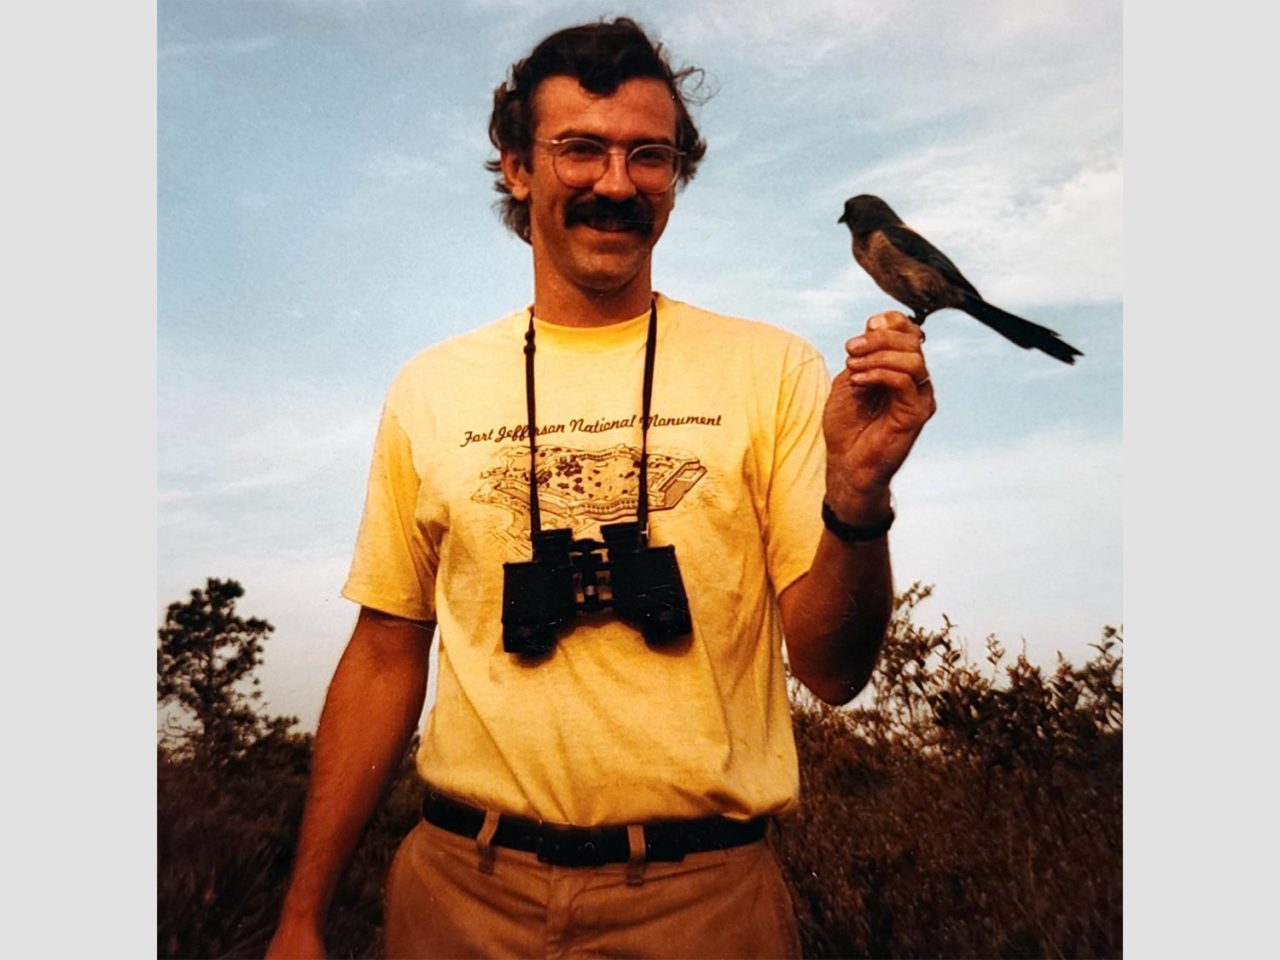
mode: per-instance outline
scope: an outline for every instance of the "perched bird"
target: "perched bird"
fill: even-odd
[[[884,201],[877,197],[864,194],[846,200],[843,214],[837,222],[846,224],[851,232],[853,256],[881,289],[914,311],[913,321],[921,326],[931,312],[950,307],[967,313],[1025,349],[1038,349],[1070,365],[1082,352],[1063,341],[1056,332],[1004,311],[986,302],[974,287],[945,255],[904,223]]]

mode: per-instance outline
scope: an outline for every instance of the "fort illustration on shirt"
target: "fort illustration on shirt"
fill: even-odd
[[[570,528],[575,538],[583,537],[593,525],[635,519],[638,503],[640,448],[626,443],[602,449],[588,450],[565,446],[538,446],[538,479],[541,528]],[[502,507],[511,515],[511,523],[502,534],[521,544],[527,540],[529,525],[529,448],[509,445],[495,452],[496,465],[481,474],[481,486],[472,500]],[[682,452],[660,453],[648,452],[648,504],[650,511],[668,510],[676,506],[707,472],[697,457]]]

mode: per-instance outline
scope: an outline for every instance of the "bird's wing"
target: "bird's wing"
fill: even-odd
[[[980,296],[976,288],[963,276],[955,265],[939,250],[923,237],[904,225],[898,224],[882,228],[885,236],[899,251],[937,270],[947,281],[976,296]]]

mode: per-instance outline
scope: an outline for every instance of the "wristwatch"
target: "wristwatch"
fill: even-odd
[[[842,542],[851,543],[872,541],[884,535],[890,529],[895,519],[895,513],[891,507],[885,519],[875,524],[862,527],[844,523],[837,518],[833,510],[824,499],[822,506],[822,519],[827,529]]]

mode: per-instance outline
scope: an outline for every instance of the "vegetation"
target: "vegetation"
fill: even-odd
[[[1089,662],[1044,673],[1020,655],[1009,663],[996,638],[988,638],[983,659],[972,663],[947,622],[940,631],[917,627],[910,616],[930,590],[917,584],[900,597],[874,683],[851,708],[832,709],[793,688],[794,720],[802,774],[802,806],[772,834],[793,891],[807,957],[1118,957],[1121,953],[1121,826],[1122,634],[1107,627]],[[185,604],[173,604],[160,633],[159,701],[185,709],[190,722],[162,736],[159,749],[158,952],[161,957],[261,957],[278,917],[304,801],[311,737],[291,732],[294,718],[262,716],[250,684],[271,626],[235,615],[240,584],[211,580]],[[328,943],[331,957],[381,956],[381,888],[395,846],[418,819],[419,792],[408,756],[398,779],[356,854],[331,913]]]
[[[282,735],[297,719],[261,717],[255,705],[261,698],[255,670],[262,662],[263,642],[275,628],[265,620],[239,617],[234,604],[245,593],[238,581],[209,578],[204,588],[191,590],[188,601],[169,604],[164,625],[158,630],[158,698],[161,706],[177,705],[194,724],[171,722],[164,729],[170,751],[206,764],[220,765],[243,757],[247,748],[276,728]],[[241,688],[246,679],[252,686],[248,692]]]
[[[852,709],[832,710],[796,689],[794,717],[801,761],[802,799],[798,816],[784,820],[777,839],[801,923],[806,957],[1117,957],[1121,955],[1122,634],[1107,627],[1091,661],[1078,669],[1062,659],[1048,676],[1020,655],[1006,667],[1004,650],[990,637],[982,664],[970,663],[947,622],[939,632],[913,625],[910,613],[930,590],[916,584],[900,598],[873,684]]]

